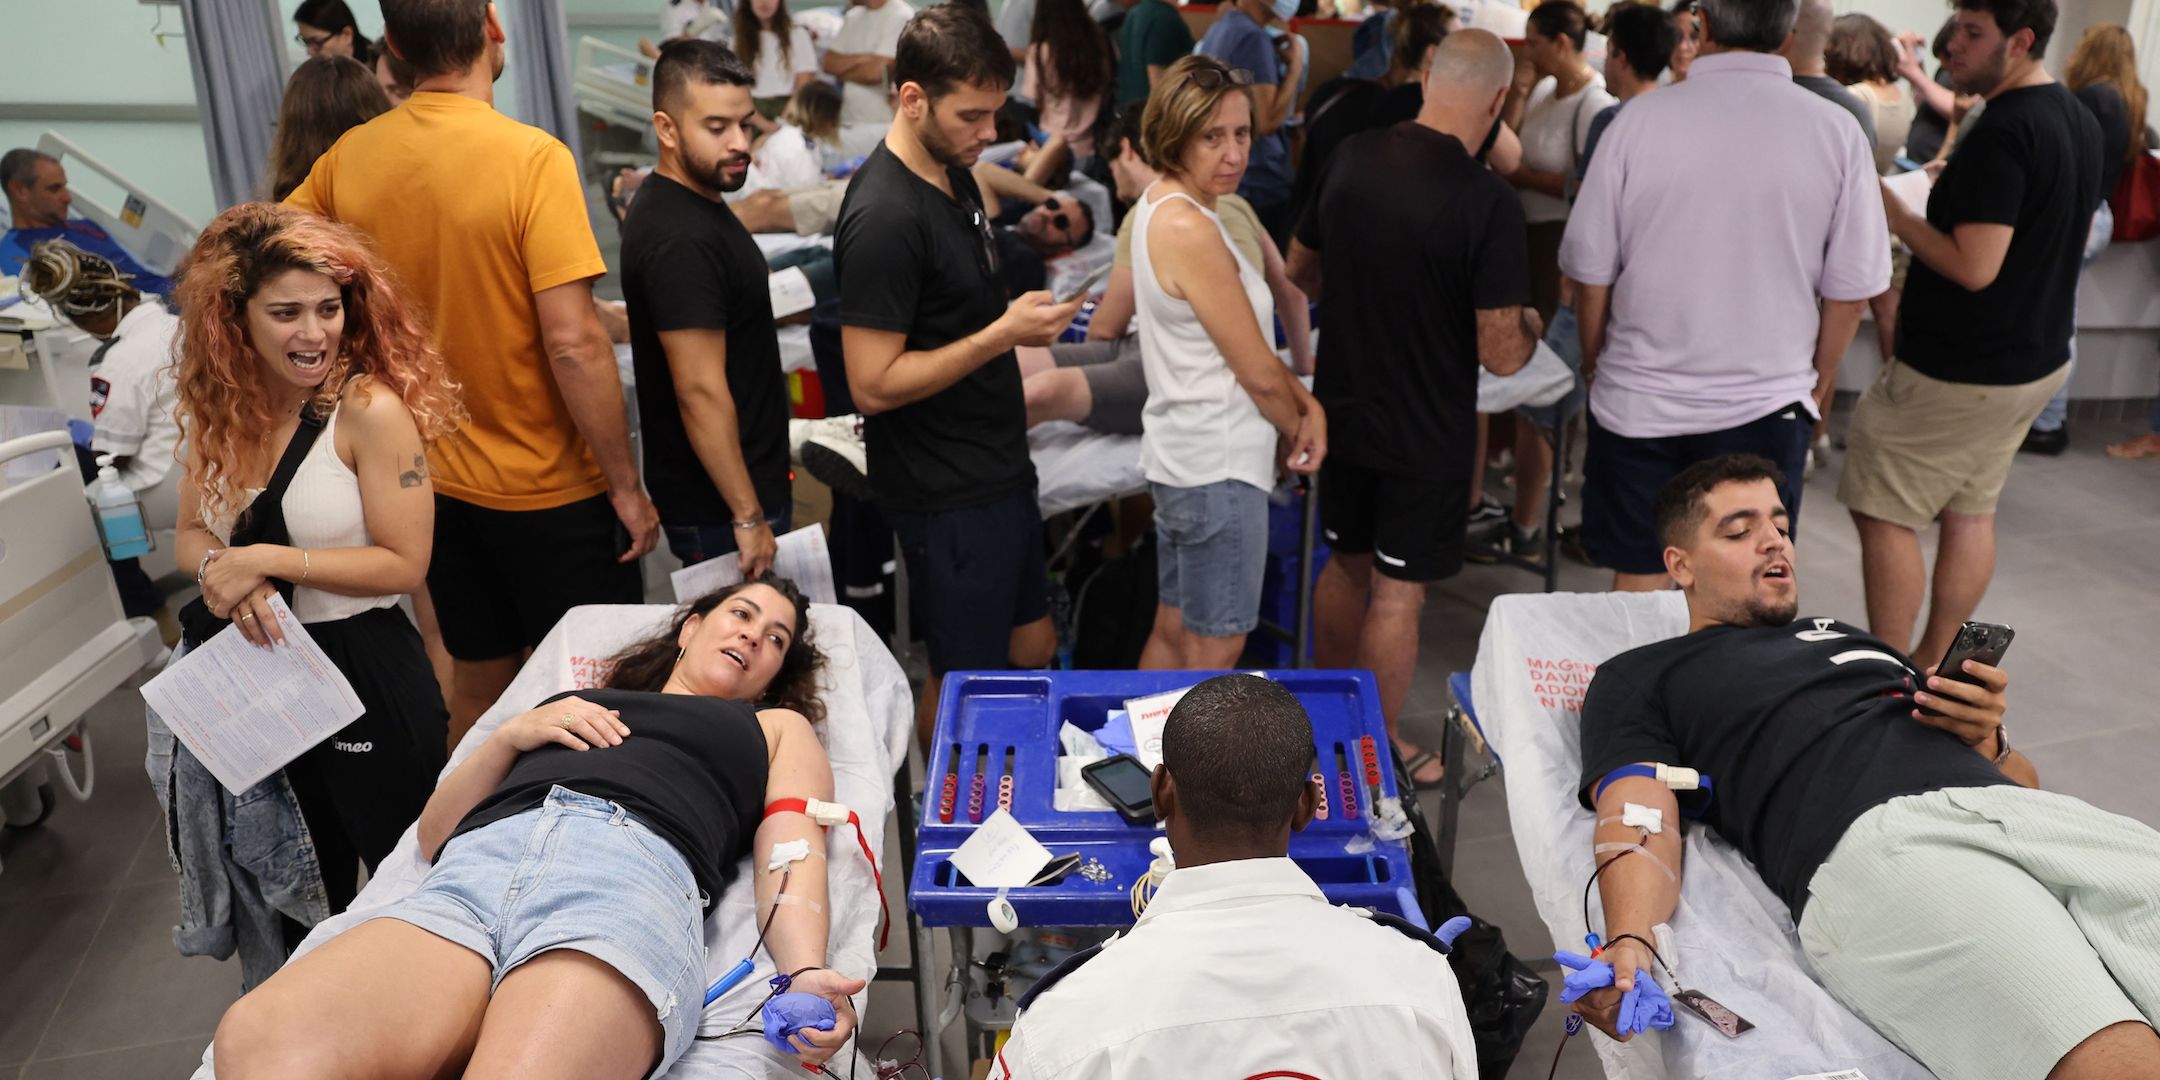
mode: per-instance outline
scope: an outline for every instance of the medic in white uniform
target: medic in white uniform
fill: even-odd
[[[122,316],[112,337],[92,360],[90,389],[94,424],[92,452],[112,455],[119,461],[118,476],[142,501],[147,522],[152,529],[171,529],[177,519],[177,452],[182,433],[175,413],[177,390],[172,360],[180,321],[157,297],[145,297]]]
[[[1167,721],[1152,795],[1178,861],[1130,931],[1061,965],[1024,996],[1012,1036],[990,1067],[991,1080],[1059,1080],[1156,1076],[1440,1080],[1477,1077],[1474,1049],[1462,994],[1440,945],[1419,931],[1404,932],[1328,902],[1313,881],[1287,857],[1289,834],[1313,820],[1320,793],[1311,784],[1311,724],[1293,696],[1269,679],[1227,674],[1206,681],[1185,695]]]

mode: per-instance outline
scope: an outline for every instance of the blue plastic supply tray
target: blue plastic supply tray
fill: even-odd
[[[944,677],[921,811],[917,860],[909,888],[909,905],[928,926],[987,926],[987,906],[998,891],[969,884],[951,865],[950,856],[973,832],[969,798],[977,775],[983,778],[982,818],[995,812],[1008,757],[1013,784],[1009,812],[1056,856],[1076,852],[1108,869],[1109,880],[1096,884],[1075,872],[1054,883],[1006,892],[1024,926],[1130,926],[1130,889],[1149,864],[1148,842],[1160,832],[1155,826],[1133,826],[1111,811],[1061,813],[1052,808],[1063,721],[1092,732],[1129,699],[1191,686],[1207,677],[1207,672],[1047,671],[1042,672],[955,672]],[[1302,702],[1313,724],[1319,771],[1326,779],[1330,815],[1292,836],[1290,854],[1333,902],[1380,909],[1420,923],[1406,842],[1373,840],[1370,850],[1353,853],[1346,846],[1361,836],[1369,841],[1369,800],[1358,739],[1370,735],[1380,756],[1382,795],[1398,796],[1375,687],[1366,671],[1267,671]],[[1336,750],[1357,788],[1357,816],[1344,815]],[[941,797],[958,750],[952,821],[941,821]]]

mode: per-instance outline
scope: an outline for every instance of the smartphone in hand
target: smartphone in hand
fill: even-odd
[[[1936,670],[1936,675],[1970,685],[1979,685],[1979,680],[1962,669],[1965,660],[1974,660],[1992,667],[1999,667],[2016,632],[2006,625],[1971,621],[1967,621],[1962,626]],[[1931,715],[1942,715],[1935,710],[1923,707],[1922,712]]]

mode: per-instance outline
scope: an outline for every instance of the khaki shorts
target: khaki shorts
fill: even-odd
[[[847,188],[847,180],[832,180],[814,187],[792,191],[787,194],[789,210],[794,220],[796,233],[805,237],[831,235],[834,231]]]
[[[2068,365],[2028,384],[2004,386],[1954,383],[1932,378],[1903,363],[1892,360],[1860,399],[1847,437],[1848,452],[1837,496],[1851,511],[1918,530],[1946,511],[1974,515],[1993,512],[2015,455],[2034,419],[2069,375]]]
[[[2160,1021],[2160,837],[2151,828],[2063,795],[2006,785],[1942,790],[1892,799],[1855,820],[1811,880],[1797,936],[1826,990],[1944,1080],[2039,1080],[2085,1038],[2116,1023]]]

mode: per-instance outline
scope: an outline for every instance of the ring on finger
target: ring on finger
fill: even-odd
[[[258,618],[254,612],[250,611],[241,613],[236,617],[241,621],[249,621]]]
[[[566,713],[560,716],[557,722],[562,728],[569,729],[575,726],[576,722],[576,718],[574,714]]]

